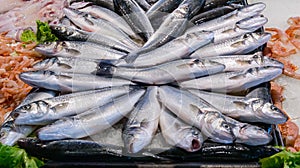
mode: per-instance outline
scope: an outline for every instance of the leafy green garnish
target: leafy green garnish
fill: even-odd
[[[260,163],[262,168],[300,168],[300,152],[297,152],[295,153],[285,150],[282,151],[276,154],[266,158],[260,159],[259,162]]]
[[[43,161],[40,160],[34,157],[32,157],[28,156],[25,150],[15,147],[8,146],[0,144],[0,167],[3,168],[38,168],[44,165]]]
[[[48,23],[37,20],[36,22],[37,26],[37,31],[36,35],[32,30],[26,30],[22,33],[21,37],[21,41],[26,42],[35,42],[39,43],[50,42],[56,41],[59,39],[53,34],[52,33],[50,27],[48,24]]]

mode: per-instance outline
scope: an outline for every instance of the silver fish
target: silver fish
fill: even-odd
[[[283,68],[283,64],[280,62],[272,58],[265,56],[264,56],[262,52],[256,52],[256,53],[245,55],[232,55],[216,56],[208,57],[204,58],[206,59],[223,64],[225,67],[224,71],[239,71],[251,68],[265,66],[271,66]]]
[[[150,22],[143,9],[133,0],[114,0],[114,4],[116,9],[124,18],[134,31],[135,32],[141,35],[144,40],[147,41],[154,31]]]
[[[251,92],[247,95],[245,97],[241,96],[235,96],[223,94],[214,93],[191,89],[192,90],[188,90],[195,95],[211,104],[221,112],[225,115],[239,120],[239,121],[250,122],[258,122],[270,124],[281,124],[287,121],[288,118],[285,113],[284,113],[271,103],[269,101],[259,97],[253,97]]]
[[[193,58],[200,58],[213,56],[220,55],[241,54],[246,54],[256,49],[267,42],[271,37],[271,33],[263,33],[257,32],[259,33],[248,33],[241,36],[237,37],[218,43],[212,43],[195,51],[190,57]]]
[[[201,131],[196,128],[185,123],[172,114],[171,113],[167,108],[164,108],[164,111],[161,112],[159,123],[162,134],[167,143],[173,146],[175,146],[183,149],[189,152],[194,152],[200,150],[204,141],[206,138],[202,135]]]
[[[121,59],[118,63],[114,64],[117,66],[141,67],[149,67],[160,64],[179,59],[189,57],[189,54],[193,52],[197,49],[211,42],[213,38],[213,33],[211,32],[197,32],[188,34],[179,37],[162,46],[158,48],[145,53],[143,53],[137,57],[135,61],[131,64],[129,64],[125,61]]]
[[[75,116],[67,118],[64,118],[55,122],[52,124],[42,128],[38,131],[38,135],[39,139],[44,140],[54,140],[72,138],[80,138],[92,135],[100,132],[110,127],[116,123],[129,113],[134,107],[136,103],[145,92],[146,91],[140,89],[136,91],[132,91],[126,95],[119,97],[108,103],[102,106],[97,107]]]
[[[51,57],[55,56],[66,57],[77,57],[90,59],[107,60],[117,60],[125,56],[127,54],[126,53],[113,49],[93,43],[89,42],[71,41],[60,41],[58,42],[47,42],[43,44],[40,44],[35,47],[35,50],[45,56]]]
[[[236,138],[235,142],[237,143],[241,143],[252,146],[265,145],[271,142],[272,138],[272,136],[265,130],[257,126],[252,125],[247,123],[243,123],[233,119],[229,117],[225,117],[226,120],[232,128],[234,134]]]
[[[114,6],[113,0],[84,0],[84,2],[89,2],[94,4],[100,6],[107,8],[113,11],[115,9]],[[67,0],[68,4],[73,5],[73,3],[78,2],[82,2],[82,0]]]
[[[232,38],[240,36],[244,34],[253,32],[256,30],[257,30],[267,23],[268,19],[265,17],[258,15],[260,16],[257,16],[245,19],[238,22],[232,27],[233,26],[226,27],[213,31],[214,33],[214,43],[218,43]]]
[[[127,80],[115,78],[109,78],[97,76],[89,74],[78,74],[72,73],[56,72],[45,70],[46,71],[40,70],[36,71],[24,72],[19,75],[20,79],[21,79],[26,83],[30,85],[48,89],[53,90],[60,91],[64,93],[83,91],[98,89],[107,87],[118,86],[130,85],[134,83]]]
[[[148,11],[150,9],[151,5],[145,0],[135,0],[138,4],[143,10]]]
[[[161,109],[160,104],[157,99],[158,93],[158,86],[152,86],[148,87],[145,94],[137,104],[133,111],[132,111],[128,117],[128,121],[127,121],[122,134],[123,139],[126,150],[130,153],[137,153],[151,143],[152,140],[157,130],[158,126],[159,118]]]
[[[35,101],[33,102],[15,109],[15,111],[18,115],[15,120],[15,124],[20,125],[45,125],[50,123],[63,117],[71,116],[77,114],[79,114],[95,107],[103,105],[111,101],[116,97],[123,95],[127,93],[131,90],[128,86],[120,87],[106,88],[102,89],[83,92],[80,92],[58,96],[53,98],[44,99],[39,101]]]
[[[118,28],[109,22],[103,19],[99,18],[97,19],[93,17],[87,13],[77,11],[73,9],[65,8],[63,10],[67,17],[76,25],[82,29],[86,31],[95,32],[109,38],[117,40],[125,44],[129,47],[133,49],[137,49],[139,48],[137,44],[132,40],[130,39],[128,35]]]
[[[159,99],[165,107],[169,109],[174,114],[185,122],[192,126],[194,126],[201,130],[204,135],[215,141],[226,143],[232,143],[235,138],[232,131],[231,127],[230,127],[222,114],[210,104],[194,95],[186,91],[177,89],[173,87],[165,86],[161,86],[159,89]]]
[[[164,13],[170,13],[178,7],[179,5],[183,0],[158,0],[157,2],[153,4],[149,10],[148,10],[146,14],[149,19],[151,20],[155,18],[161,17],[161,14]]]
[[[32,68],[35,70],[45,70],[57,72],[77,73],[84,74],[94,74],[97,69],[99,62],[100,61],[88,59],[75,58],[71,57],[51,57],[53,58],[48,58],[41,61],[33,65]]]
[[[184,60],[179,60],[166,63],[147,68],[137,68],[117,67],[104,63],[99,63],[99,68],[96,75],[106,75],[119,77],[130,80],[136,82],[151,84],[164,84],[171,83],[177,81],[183,81],[196,78],[198,77],[216,73],[221,72],[225,68],[223,64],[221,64],[205,60],[191,59],[182,59]]]
[[[13,146],[20,138],[24,138],[26,137],[34,131],[37,127],[35,126],[19,125],[15,125],[15,119],[14,115],[16,115],[16,111],[12,111],[7,118],[6,118],[1,126],[0,131],[0,142],[5,145]],[[57,94],[56,92],[48,90],[40,89],[35,89],[29,93],[17,108],[30,103],[34,101],[48,98],[53,97]]]
[[[111,48],[126,52],[129,52],[133,50],[133,49],[124,44],[119,41],[109,38],[100,34],[96,32],[89,32],[80,30],[76,28],[66,26],[62,25],[51,25],[51,29],[53,32],[55,34],[62,39],[72,41],[86,41],[95,43],[101,45],[111,47]]]
[[[128,24],[125,20],[116,13],[115,12],[103,7],[95,5],[91,5],[93,6],[88,6],[79,10],[79,11],[88,13],[93,16],[97,18],[101,18],[108,21],[114,25],[119,28],[127,34],[136,39],[140,39],[141,38],[137,35],[135,33]]]
[[[235,23],[241,20],[260,14],[265,8],[267,6],[263,3],[255,3],[253,4],[252,4],[236,10],[220,17],[206,22],[204,22],[198,25],[196,25],[188,29],[187,32],[199,31],[202,30],[211,31],[219,29],[225,27],[231,26],[233,27]]]
[[[278,67],[273,67],[267,66],[265,67],[257,67],[248,69],[244,71],[229,72],[216,74],[188,81],[181,82],[180,81],[179,86],[183,88],[190,88],[204,90],[212,90],[215,92],[220,92],[224,93],[231,92],[236,92],[243,91],[247,89],[255,86],[262,83],[267,82],[274,79],[282,74],[282,68]]]

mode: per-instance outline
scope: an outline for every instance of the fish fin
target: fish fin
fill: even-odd
[[[233,103],[240,107],[244,108],[249,105],[249,103],[245,101],[241,101],[235,100],[237,101],[233,101]]]
[[[190,104],[190,107],[193,112],[197,112],[203,114],[204,112],[199,109],[196,105],[192,104]]]
[[[64,50],[70,54],[75,55],[73,56],[80,55],[80,51],[79,51],[75,49],[64,48],[66,49]]]
[[[51,109],[55,109],[55,111],[60,111],[60,109],[64,110],[66,106],[68,106],[69,103],[67,102],[61,102],[63,103],[59,103],[51,107]]]
[[[59,74],[58,77],[58,79],[73,79],[73,77],[69,75],[65,74]]]
[[[266,87],[260,87],[258,88],[257,88],[249,92],[245,97],[250,98],[261,98],[268,101],[272,98],[270,96],[269,89]]]
[[[235,80],[244,78],[244,74],[239,74],[237,75],[235,75],[228,78],[231,80]]]
[[[63,68],[66,69],[72,69],[72,66],[69,65],[64,63],[60,63],[58,62],[57,64],[58,66]]]
[[[127,63],[132,63],[136,60],[138,56],[138,52],[136,51],[132,52],[131,52],[127,54],[124,58],[124,59],[126,62]]]
[[[239,41],[230,45],[231,47],[236,48],[240,47],[240,45],[244,45],[244,41]]]
[[[239,59],[235,61],[237,63],[241,65],[250,65],[251,64],[251,60]]]

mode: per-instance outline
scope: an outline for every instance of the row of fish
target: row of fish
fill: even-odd
[[[96,0],[81,1],[71,0],[69,7],[63,9],[65,16],[59,25],[51,25],[52,31],[59,37],[60,41],[40,44],[34,49],[47,58],[33,66],[34,71],[22,72],[19,77],[28,84],[35,87],[57,91],[61,95],[36,98],[30,98],[11,112],[2,126],[0,139],[3,144],[14,145],[21,137],[25,137],[36,130],[37,137],[43,141],[86,138],[100,133],[117,124],[123,124],[122,135],[123,145],[128,153],[137,153],[151,144],[154,137],[159,133],[169,145],[178,147],[190,152],[199,151],[206,140],[224,144],[240,143],[252,146],[269,144],[273,139],[269,132],[254,123],[278,124],[283,123],[289,118],[271,103],[267,88],[259,87],[243,96],[234,95],[276,78],[282,73],[283,64],[271,58],[264,56],[258,49],[272,37],[269,33],[257,32],[268,20],[260,14],[266,6],[262,2],[244,6],[239,3],[229,3],[223,0],[160,0],[151,3],[144,0],[112,0],[108,1]]]

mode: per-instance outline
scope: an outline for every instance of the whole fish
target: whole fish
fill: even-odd
[[[93,74],[96,72],[99,62],[100,61],[88,59],[75,58],[71,57],[51,57],[53,58],[48,58],[41,61],[33,65],[32,68],[35,70],[45,70],[57,72],[77,73],[84,74]]]
[[[211,105],[205,101],[190,93],[188,91],[180,90],[176,88],[168,86],[160,86],[159,89],[159,99],[163,105],[167,108],[178,117],[190,125],[196,127],[201,130],[204,135],[215,141],[225,143],[232,143],[235,138],[231,128],[228,124],[223,115],[216,109]]]
[[[116,97],[126,94],[132,89],[126,86],[120,87],[107,88],[89,91],[67,94],[51,98],[35,101],[15,109],[15,111],[18,115],[15,120],[15,124],[20,125],[45,125],[50,123],[63,117],[71,116],[77,114],[79,114],[95,107],[103,105],[111,101]]]
[[[126,53],[113,49],[109,47],[103,46],[93,43],[89,42],[73,41],[60,41],[56,42],[47,42],[42,44],[36,45],[35,50],[45,56],[51,57],[55,56],[64,57],[68,57],[85,58],[89,59],[106,60],[117,60],[125,56],[127,54]]]
[[[173,146],[175,146],[183,149],[189,152],[194,152],[200,150],[204,141],[206,138],[202,135],[201,131],[192,126],[189,125],[185,123],[172,114],[171,113],[167,108],[163,108],[165,109],[161,112],[160,117],[159,123],[162,134],[167,143]]]
[[[149,67],[160,64],[179,59],[184,58],[188,58],[190,54],[199,48],[211,42],[213,38],[213,33],[211,32],[193,32],[195,33],[186,34],[179,37],[162,46],[158,48],[145,53],[140,54],[132,64],[129,64],[125,61],[121,59],[119,62],[114,65],[118,66],[139,67]]]
[[[259,33],[248,33],[244,35],[234,38],[218,43],[212,43],[197,50],[189,57],[194,58],[200,58],[213,56],[220,55],[241,54],[246,54],[256,49],[267,42],[271,37],[271,34],[267,33],[263,33],[257,32]]]
[[[114,6],[113,0],[67,0],[70,5],[71,5],[75,2],[90,2],[96,5],[104,7],[109,9],[113,11],[115,9]]]
[[[127,80],[115,78],[109,78],[97,76],[89,74],[78,74],[72,73],[56,72],[45,70],[46,71],[40,70],[38,71],[34,71],[24,72],[19,75],[20,79],[22,80],[29,85],[58,91],[65,93],[83,91],[98,89],[108,87],[117,86],[132,85],[133,83]]]
[[[278,67],[274,67],[266,66],[264,67],[257,67],[248,69],[244,71],[226,72],[195,79],[188,81],[181,82],[180,81],[179,86],[183,88],[190,88],[204,90],[211,90],[215,92],[220,92],[224,93],[231,92],[236,92],[243,91],[249,88],[253,87],[262,83],[267,82],[274,79],[282,74],[282,68]]]
[[[109,22],[103,19],[99,18],[97,19],[93,17],[87,13],[77,11],[77,10],[66,8],[63,9],[63,10],[66,16],[76,25],[82,29],[86,31],[92,32],[96,32],[108,38],[114,39],[119,41],[125,44],[129,47],[133,49],[137,49],[139,48],[137,44],[132,40],[130,39],[128,35],[118,28]]]
[[[151,143],[152,140],[157,130],[158,126],[159,118],[161,110],[160,104],[157,99],[158,93],[158,86],[152,86],[147,88],[146,92],[139,102],[137,104],[133,111],[132,111],[128,117],[128,120],[125,125],[122,135],[124,143],[125,149],[130,153],[137,153]]]
[[[251,68],[265,66],[270,66],[283,68],[283,64],[280,62],[274,59],[263,55],[263,53],[259,51],[255,53],[246,55],[233,55],[215,56],[204,58],[206,59],[223,64],[225,67],[224,71],[239,71]]]
[[[252,125],[247,123],[243,123],[233,119],[229,117],[225,117],[226,120],[232,128],[234,134],[236,138],[235,143],[241,143],[252,146],[265,145],[271,142],[272,138],[272,136],[265,130],[257,126]]]
[[[53,25],[51,25],[51,29],[54,34],[64,40],[75,41],[86,41],[95,43],[101,45],[111,47],[111,48],[126,52],[128,52],[132,51],[132,48],[129,47],[125,45],[125,44],[113,39],[109,38],[97,33],[88,32],[80,30],[79,29],[66,26],[62,25],[57,26]]]
[[[99,68],[96,75],[106,75],[119,77],[130,80],[135,82],[139,82],[149,84],[164,84],[171,83],[177,81],[183,81],[196,78],[198,77],[216,73],[221,72],[225,68],[223,64],[221,64],[205,60],[191,59],[182,59],[184,60],[179,60],[166,63],[147,68],[137,68],[117,67],[104,63],[99,63]]]
[[[14,116],[18,114],[14,111],[12,111],[7,118],[6,118],[1,126],[0,131],[0,142],[5,145],[13,146],[20,138],[22,138],[26,137],[34,131],[37,127],[35,126],[19,125],[15,125],[15,118]],[[54,97],[57,93],[53,91],[41,89],[37,89],[33,89],[25,98],[17,108],[35,101],[52,97]]]
[[[267,100],[266,100],[255,95],[254,97],[252,92],[245,96],[246,97],[240,96],[235,96],[223,94],[214,93],[191,89],[192,90],[188,90],[195,95],[211,104],[221,112],[225,115],[236,119],[240,121],[249,122],[258,122],[270,124],[281,124],[287,121],[288,117],[279,109]]]
[[[211,31],[216,30],[221,28],[230,26],[234,26],[235,23],[241,20],[260,14],[265,8],[266,6],[265,4],[260,2],[261,3],[255,3],[236,10],[229,13],[218,18],[205,22],[202,23],[198,25],[196,25],[188,29],[187,32],[190,32],[202,30]]]
[[[189,21],[193,23],[191,24],[195,24],[197,25],[203,23],[221,16],[233,11],[242,6],[236,5],[235,5],[231,4],[233,5],[220,6],[222,7],[215,8],[211,10],[205,11],[207,12],[202,12],[193,17],[193,18]]]
[[[119,28],[127,34],[132,37],[136,39],[140,39],[141,38],[137,35],[135,33],[128,24],[125,20],[116,13],[113,11],[103,7],[95,5],[91,5],[93,6],[88,6],[78,10],[82,12],[88,13],[93,16],[97,18],[101,18],[108,21],[114,25]]]
[[[146,14],[149,19],[149,20],[153,20],[155,18],[161,17],[162,14],[166,13],[170,13],[178,7],[179,5],[183,0],[158,0],[158,1],[154,3],[151,7],[146,13]]]
[[[267,23],[268,19],[262,16],[256,16],[254,17],[248,18],[240,21],[235,24],[234,27],[226,27],[213,31],[214,33],[214,43],[218,43],[232,38],[240,36],[244,34],[253,32],[256,30],[257,30]]]
[[[42,128],[38,131],[38,138],[42,140],[55,140],[73,138],[80,138],[95,134],[100,132],[110,127],[116,123],[129,113],[134,107],[136,103],[145,92],[145,90],[140,89],[138,90],[134,90],[123,96],[121,96],[106,104],[102,106],[100,105],[97,107],[89,110],[85,112],[72,117],[62,119],[57,121],[50,125],[46,126]]]
[[[121,14],[134,31],[135,32],[140,35],[141,35],[144,40],[147,41],[153,33],[154,31],[150,22],[143,9],[133,0],[113,0],[116,10]]]

